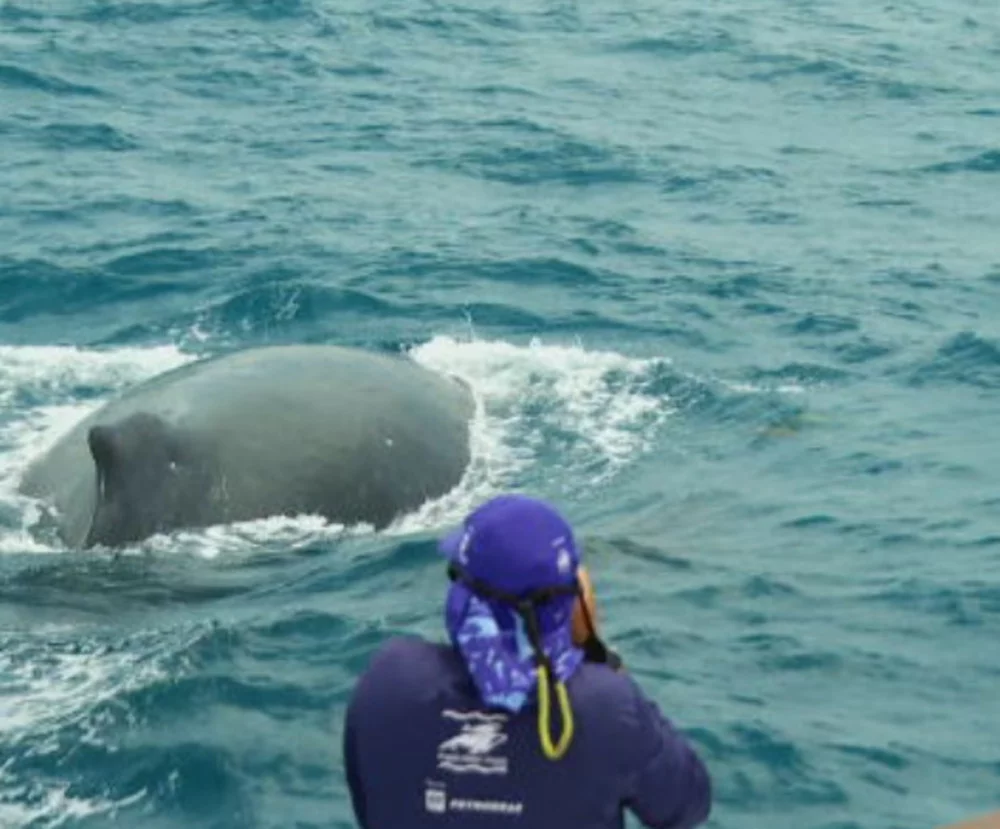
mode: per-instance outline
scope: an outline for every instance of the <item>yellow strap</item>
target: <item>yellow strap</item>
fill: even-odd
[[[563,682],[557,683],[556,688],[559,700],[563,729],[558,745],[553,745],[550,735],[550,701],[548,687],[548,672],[546,666],[538,666],[539,719],[538,723],[540,739],[544,753],[549,759],[556,760],[561,758],[566,752],[572,739],[574,727],[572,711],[567,690]]]

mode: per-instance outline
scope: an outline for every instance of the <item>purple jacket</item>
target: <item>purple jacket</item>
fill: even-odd
[[[378,651],[355,688],[347,710],[343,746],[347,780],[358,825],[364,829],[442,829],[449,827],[496,829],[622,829],[626,807],[651,829],[689,829],[706,822],[711,806],[711,782],[706,768],[686,739],[674,729],[628,674],[615,672],[606,665],[586,663],[567,682],[575,723],[574,739],[565,757],[555,762],[544,757],[539,744],[537,709],[533,703],[517,714],[482,709],[460,656],[448,645],[429,643],[417,638],[401,637],[390,640]],[[557,706],[552,714],[553,738],[561,733]]]

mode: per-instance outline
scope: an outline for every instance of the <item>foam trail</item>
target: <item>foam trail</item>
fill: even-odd
[[[5,456],[3,474],[9,476],[12,466],[19,472],[27,460],[53,443],[76,422],[115,393],[133,384],[183,364],[195,358],[171,346],[120,349],[112,351],[90,351],[69,347],[23,347],[0,346],[0,402],[9,413],[17,400],[23,400],[19,413],[0,422],[0,452],[14,451],[12,456]]]
[[[0,733],[12,754],[8,763],[0,767],[0,826],[33,825],[39,821],[56,820],[43,825],[57,826],[66,820],[108,813],[141,799],[146,794],[143,790],[116,802],[101,798],[82,798],[68,794],[69,785],[39,780],[24,782],[24,775],[10,774],[9,767],[24,757],[49,755],[63,750],[51,737],[66,728],[79,729],[79,742],[102,746],[101,734],[105,729],[101,707],[129,691],[171,679],[174,673],[165,666],[174,654],[191,646],[204,634],[195,628],[165,641],[160,632],[152,631],[141,635],[147,640],[134,650],[115,648],[96,642],[79,641],[78,632],[51,628],[43,633],[45,660],[38,662],[39,644],[34,638],[0,636]]]
[[[460,487],[393,525],[391,532],[408,532],[458,520],[474,504],[504,489],[515,487],[529,470],[538,466],[553,443],[561,455],[558,466],[562,480],[587,487],[602,482],[647,450],[654,440],[659,426],[672,411],[669,398],[645,391],[650,381],[665,361],[632,358],[613,352],[592,351],[578,345],[543,344],[538,338],[525,347],[506,342],[472,339],[466,342],[442,336],[411,349],[409,353],[418,362],[433,370],[457,376],[469,384],[477,400],[477,413],[472,430],[473,461]]]
[[[173,345],[143,348],[121,348],[113,350],[88,350],[75,347],[53,346],[0,346],[0,402],[8,402],[17,394],[29,394],[60,399],[87,387],[108,391],[116,390],[194,359],[194,355],[186,354]]]

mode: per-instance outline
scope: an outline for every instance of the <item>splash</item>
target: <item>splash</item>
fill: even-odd
[[[534,487],[562,493],[601,484],[651,447],[663,422],[673,410],[667,396],[652,390],[656,373],[665,360],[631,358],[614,352],[589,350],[580,345],[546,344],[535,338],[526,347],[502,341],[471,339],[462,341],[442,335],[408,351],[416,361],[433,370],[459,377],[472,387],[478,409],[472,425],[472,463],[461,484],[455,490],[395,524],[390,532],[408,532],[458,520],[471,506],[503,490],[519,487],[531,478]]]

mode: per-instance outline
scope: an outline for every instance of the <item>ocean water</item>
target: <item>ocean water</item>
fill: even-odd
[[[715,829],[926,829],[1000,806],[1000,5],[988,0],[634,2],[465,4],[434,0],[161,0],[0,0],[0,827],[347,827],[353,825],[340,763],[343,705],[374,647],[400,631],[441,638],[444,576],[433,542],[481,498],[513,488],[555,499],[575,522],[598,588],[605,631],[639,681],[700,748],[715,781]],[[128,387],[176,365],[235,348],[293,341],[408,351],[419,363],[466,378],[479,400],[470,473],[456,491],[378,534],[302,516],[158,537],[119,553],[62,550],[38,530],[39,506],[15,494],[23,466],[86,412]]]

